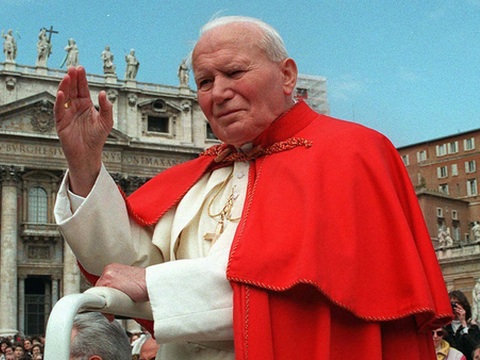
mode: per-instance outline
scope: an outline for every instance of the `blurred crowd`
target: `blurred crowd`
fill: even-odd
[[[18,335],[0,338],[0,360],[43,360],[44,355],[45,337],[41,336],[37,337],[25,337]],[[126,332],[129,344],[129,348],[120,349],[126,355],[128,349],[128,358],[135,360],[153,360],[158,350],[159,346],[151,336],[145,332],[140,332],[130,333]],[[82,356],[72,354],[72,360]],[[75,344],[72,343],[70,347],[75,348]],[[92,346],[92,351],[95,351],[95,346]],[[127,341],[123,337],[119,340]],[[104,360],[109,360],[106,356]]]

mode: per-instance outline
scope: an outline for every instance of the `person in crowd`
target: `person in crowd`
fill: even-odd
[[[480,360],[480,345],[477,345],[474,349],[472,353],[472,359],[475,360]]]
[[[468,360],[472,360],[472,352],[476,345],[480,344],[480,330],[478,325],[471,323],[471,319],[472,313],[470,304],[467,298],[463,292],[459,290],[456,290],[449,292],[449,296],[454,315],[454,320],[445,327],[446,334],[445,335],[445,340],[453,347],[461,351],[466,356]]]
[[[31,356],[32,360],[42,360],[43,358],[43,347],[40,343],[36,343],[32,346],[31,353],[32,354]]]
[[[18,343],[14,345],[14,353],[13,351],[16,360],[22,360],[27,357],[27,355],[24,348],[22,343]]]
[[[4,360],[5,356],[5,352],[6,348],[10,345],[10,343],[7,339],[3,338],[0,342],[0,360]]]
[[[43,345],[42,342],[42,338],[38,336],[34,336],[36,337],[32,337],[31,340],[33,345],[38,344]]]
[[[132,344],[132,358],[135,360],[155,360],[159,348],[159,344],[154,340],[150,334],[141,334],[138,339],[135,340]]]
[[[27,338],[23,339],[23,347],[27,356],[31,357],[32,351],[32,345],[33,347],[32,339],[30,338]]]
[[[150,335],[141,347],[140,352],[139,360],[155,360],[157,353],[159,349],[159,345]]]
[[[444,335],[444,331],[441,327],[432,331],[433,341],[435,348],[437,356],[437,360],[466,360],[466,358],[461,352],[454,348],[450,346],[448,342],[443,339]]]
[[[140,338],[141,334],[142,333],[134,332],[136,333],[132,333],[129,338],[130,338],[130,343],[132,344],[137,340]]]
[[[105,316],[100,313],[95,312],[79,313],[75,317],[73,323],[70,348],[70,360],[81,360],[85,359],[98,360],[107,360],[111,359],[122,360],[131,360],[131,350],[129,340],[124,329],[115,321],[110,322]]]
[[[13,345],[9,344],[8,344],[4,351],[5,358],[10,355],[15,356],[14,353],[14,349]]]
[[[339,359],[352,352],[357,359],[381,360],[397,359],[400,352],[405,359],[426,359],[435,357],[431,330],[449,322],[453,316],[445,285],[413,187],[396,149],[382,134],[359,125],[315,113],[304,101],[294,101],[297,67],[276,30],[261,20],[244,17],[219,17],[204,25],[191,57],[199,104],[220,144],[211,147],[195,159],[164,171],[125,200],[102,163],[102,150],[113,125],[112,106],[103,90],[98,94],[98,111],[91,99],[84,67],[70,68],[59,85],[54,109],[58,134],[69,168],[58,194],[55,215],[61,231],[77,257],[88,280],[97,285],[113,287],[128,294],[135,302],[151,301],[154,324],[145,324],[161,345],[157,359]]]

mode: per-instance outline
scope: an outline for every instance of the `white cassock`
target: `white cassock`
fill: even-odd
[[[226,268],[231,245],[238,221],[227,221],[223,232],[215,243],[203,238],[204,234],[215,232],[218,219],[211,216],[219,212],[232,194],[234,199],[231,219],[239,219],[245,200],[249,164],[239,162],[229,167],[218,169],[203,176],[189,191],[176,207],[168,211],[154,227],[141,227],[128,217],[124,200],[115,183],[103,166],[93,189],[85,199],[77,197],[68,191],[68,173],[62,183],[55,207],[55,217],[61,231],[79,261],[86,270],[95,275],[101,275],[105,266],[113,262],[142,267],[146,267],[146,281],[154,318],[154,336],[161,345],[157,359],[168,360],[199,359],[234,359],[233,338],[233,292],[226,278]]]

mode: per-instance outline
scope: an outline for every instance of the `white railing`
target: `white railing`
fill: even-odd
[[[46,333],[44,359],[47,360],[69,360],[70,356],[70,346],[71,332],[75,315],[78,313],[86,311],[98,311],[104,313],[117,315],[130,318],[140,318],[149,320],[153,320],[150,302],[138,303],[133,302],[129,296],[115,289],[103,287],[94,287],[81,294],[73,294],[65,296],[58,301],[53,308],[48,321]]]

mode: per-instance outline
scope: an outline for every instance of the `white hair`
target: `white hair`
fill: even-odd
[[[218,27],[235,23],[249,23],[255,25],[262,32],[262,36],[259,42],[259,46],[263,49],[270,60],[275,62],[279,62],[289,57],[283,40],[277,31],[270,25],[261,20],[255,18],[243,16],[221,16],[212,19],[201,28],[199,34],[199,39],[207,32]],[[188,57],[189,66],[192,64],[192,51]]]

